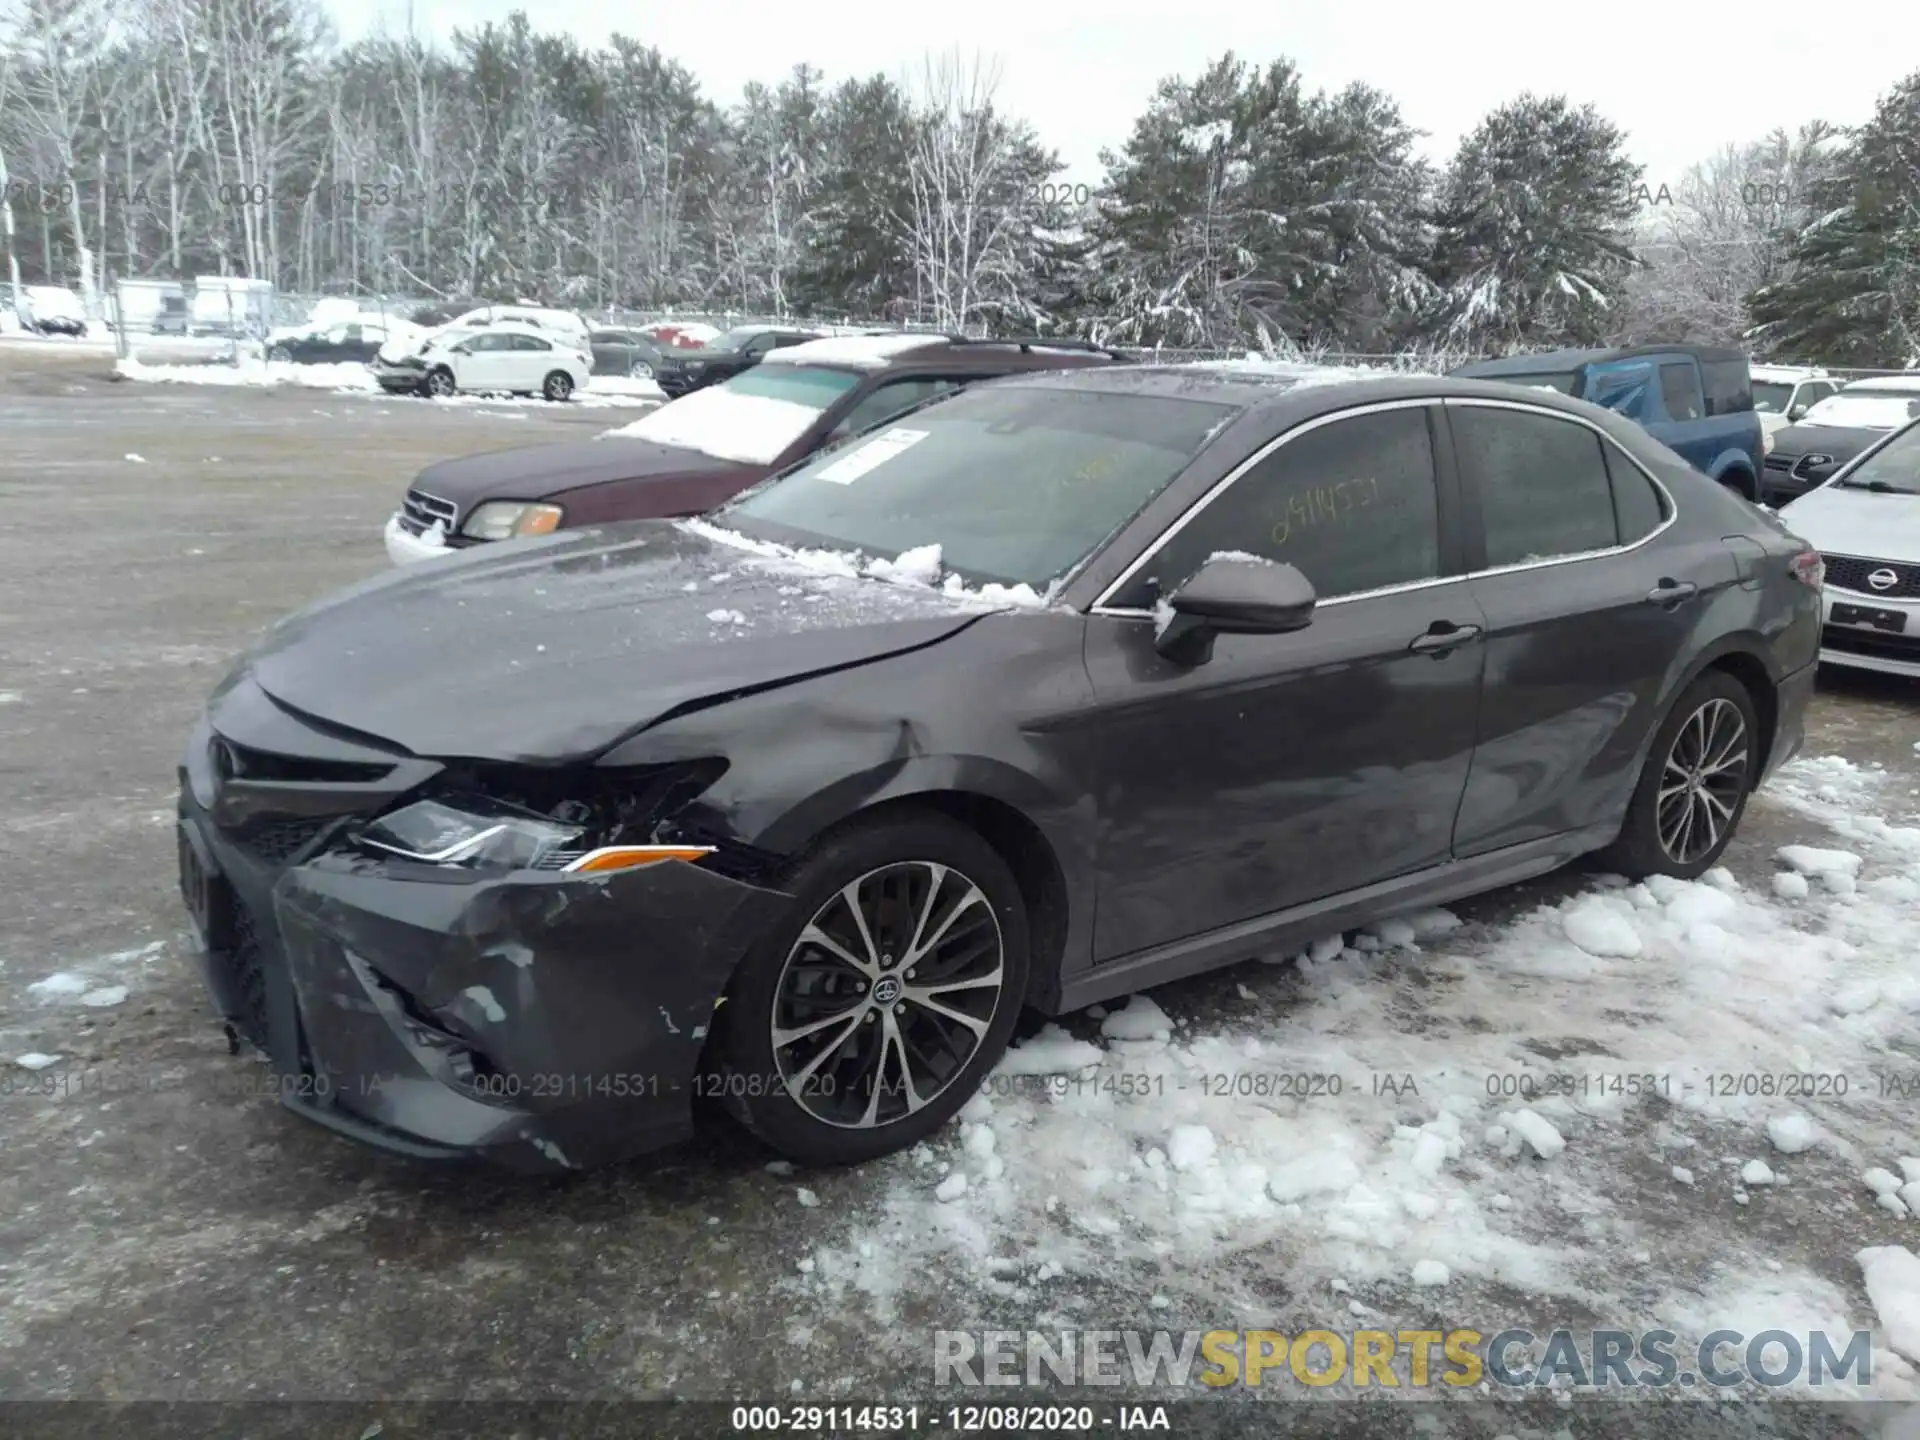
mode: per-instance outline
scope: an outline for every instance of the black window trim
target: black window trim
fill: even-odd
[[[1332,423],[1378,413],[1415,408],[1432,411],[1441,404],[1441,396],[1427,396],[1366,404],[1319,415],[1294,426],[1266,443],[1235,467],[1160,532],[1101,592],[1089,608],[1087,614],[1129,619],[1153,619],[1153,610],[1108,603],[1195,517],[1247,473],[1293,439]],[[1457,484],[1449,494],[1449,480],[1454,478],[1455,467],[1445,432],[1436,433],[1436,416],[1428,414],[1428,432],[1433,451],[1441,568],[1449,567],[1450,516],[1459,513]],[[1444,584],[1456,584],[1470,577],[1462,573],[1453,573],[1318,600],[1315,609],[1403,593]]]
[[[1656,475],[1599,426],[1586,418],[1536,405],[1502,399],[1446,397],[1441,402],[1445,409],[1468,407],[1516,410],[1577,425],[1596,435],[1604,448],[1603,465],[1612,484],[1611,463],[1615,457],[1624,458],[1652,484],[1660,498],[1663,518],[1659,524],[1637,540],[1608,547],[1470,570],[1467,579],[1477,579],[1588,561],[1629,553],[1655,540],[1678,520],[1678,507],[1672,492]],[[1476,558],[1485,559],[1485,530],[1480,514],[1478,480],[1462,472],[1460,479],[1463,501],[1473,518],[1471,543]]]

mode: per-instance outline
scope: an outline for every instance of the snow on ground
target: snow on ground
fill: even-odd
[[[96,353],[104,355],[113,353],[115,346],[111,336],[102,332],[82,337],[32,334],[20,329],[16,318],[11,329],[0,329],[0,344],[11,350]]]
[[[1696,1340],[1711,1328],[1856,1328],[1835,1280],[1738,1252],[1686,1279],[1646,1266],[1645,1242],[1672,1221],[1661,1207],[1741,1205],[1752,1216],[1820,1165],[1857,1175],[1885,1168],[1883,1208],[1907,1215],[1899,1170],[1920,1181],[1910,1107],[1876,1088],[1920,1011],[1912,938],[1920,929],[1920,829],[1859,807],[1906,815],[1913,807],[1863,767],[1829,757],[1796,762],[1754,803],[1830,814],[1848,837],[1845,861],[1811,847],[1787,847],[1776,864],[1814,880],[1797,899],[1742,885],[1723,868],[1694,883],[1593,877],[1577,895],[1492,927],[1461,927],[1440,911],[1325,940],[1287,961],[1278,1015],[1189,1026],[1139,995],[1094,1030],[1072,1016],[1013,1049],[949,1134],[896,1159],[881,1200],[824,1249],[800,1288],[826,1303],[864,1302],[886,1319],[924,1271],[960,1276],[1061,1326],[1078,1301],[1052,1281],[1077,1276],[1090,1285],[1133,1268],[1183,1276],[1216,1314],[1270,1314],[1273,1284],[1297,1296],[1379,1287],[1493,1286],[1583,1306],[1609,1324],[1670,1325]],[[1920,1267],[1868,1260],[1868,1284],[1911,1299],[1876,1301],[1894,1349],[1920,1344]],[[1876,1363],[1876,1393],[1920,1395],[1905,1365]],[[1786,1094],[1787,1077],[1816,1077],[1812,1094]]]
[[[348,362],[328,364],[273,363],[247,359],[237,366],[225,363],[183,364],[152,364],[131,358],[117,361],[115,369],[124,378],[136,381],[221,386],[263,387],[283,385],[321,389],[338,394],[369,394],[396,401],[458,406],[541,405],[551,404],[543,398],[473,393],[439,399],[389,394],[381,390],[371,370],[363,364]],[[665,398],[652,381],[633,377],[606,377],[591,381],[567,403],[593,407],[625,407]]]

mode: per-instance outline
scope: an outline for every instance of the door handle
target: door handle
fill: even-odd
[[[1668,608],[1672,608],[1698,593],[1698,585],[1692,582],[1678,582],[1663,578],[1658,585],[1644,596],[1647,602]]]
[[[1410,652],[1441,656],[1467,643],[1479,639],[1482,634],[1482,627],[1472,624],[1458,625],[1444,621],[1436,621],[1428,631],[1414,638],[1407,647]]]

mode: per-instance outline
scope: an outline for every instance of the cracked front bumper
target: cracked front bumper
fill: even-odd
[[[283,1104],[310,1119],[374,1146],[421,1158],[480,1157],[528,1172],[591,1167],[660,1148],[690,1134],[704,1046],[733,970],[751,942],[783,913],[789,898],[679,861],[591,878],[523,871],[503,878],[398,879],[377,862],[338,852],[275,867],[223,832],[184,786],[179,807],[182,887],[202,937],[202,962],[217,1011],[268,1053]]]

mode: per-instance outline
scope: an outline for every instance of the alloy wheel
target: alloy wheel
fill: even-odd
[[[572,388],[571,381],[564,375],[556,373],[548,377],[545,388],[547,398],[554,401],[567,400]]]
[[[1680,726],[1666,756],[1656,804],[1656,836],[1668,859],[1685,867],[1708,855],[1722,841],[1744,794],[1749,766],[1748,730],[1740,709],[1728,699],[1715,697],[1702,704]]]
[[[428,385],[429,394],[439,397],[451,396],[454,392],[455,386],[453,377],[445,371],[436,370],[429,376]]]
[[[775,990],[770,1039],[780,1081],[793,1101],[816,1120],[842,1128],[871,1129],[913,1116],[946,1092],[973,1057],[1003,1001],[1004,943],[998,918],[982,887],[955,868],[926,860],[883,866],[849,882],[819,907],[790,949]]]

